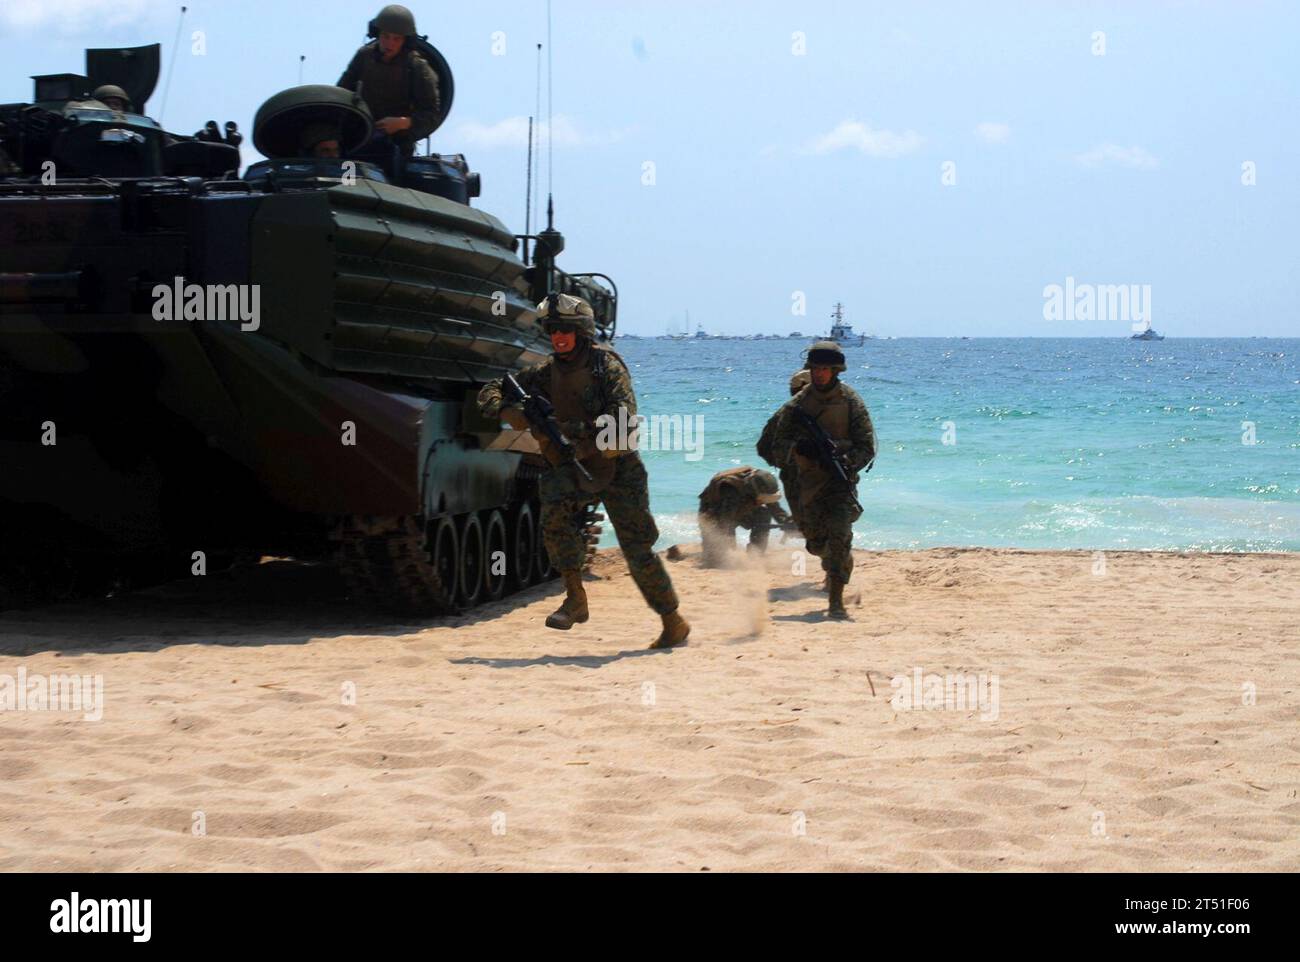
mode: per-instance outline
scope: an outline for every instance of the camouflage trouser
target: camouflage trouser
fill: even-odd
[[[745,530],[750,530],[750,536],[746,551],[766,551],[768,544],[770,531],[766,527],[755,530],[747,529],[732,517],[719,517],[700,512],[698,516],[702,546],[702,564],[706,567],[720,567],[724,565],[729,554],[737,549],[736,532],[738,527]]]
[[[803,513],[800,503],[799,483],[797,470],[790,467],[782,467],[779,472],[779,478],[788,504],[791,517],[797,526],[802,530],[801,520]]]
[[[546,548],[553,564],[560,570],[578,570],[585,559],[586,545],[578,525],[578,515],[586,505],[603,501],[606,516],[613,527],[631,575],[649,606],[660,615],[677,610],[678,599],[662,560],[652,550],[659,533],[649,507],[647,474],[640,456],[634,453],[619,458],[613,479],[602,491],[595,493],[584,492],[578,486],[576,472],[571,464],[553,467],[539,480],[542,505],[541,524]]]
[[[821,558],[821,566],[826,573],[848,583],[853,568],[852,547],[852,525],[859,513],[849,500],[832,492],[824,492],[823,496],[810,504],[804,505],[799,522],[806,541],[808,552]]]

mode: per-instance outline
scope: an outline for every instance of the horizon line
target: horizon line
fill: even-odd
[[[1064,339],[1133,340],[1132,335],[1044,335],[1036,334],[1014,335],[903,335],[871,336],[866,339],[875,341],[890,340],[935,339],[1006,340],[1045,339]],[[1260,339],[1300,340],[1300,335],[1291,336],[1281,335],[1165,335],[1164,340],[1235,340]],[[631,336],[647,339],[664,339],[689,341],[718,339],[745,340],[749,335],[714,334],[701,338],[690,335],[640,334],[630,331],[616,334],[616,336]],[[828,340],[828,336],[814,335],[801,335],[797,337],[786,335],[777,335],[764,339],[789,340]]]

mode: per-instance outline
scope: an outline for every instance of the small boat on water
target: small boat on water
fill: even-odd
[[[1131,339],[1143,341],[1163,341],[1165,336],[1160,334],[1148,325],[1144,329],[1131,335]]]
[[[862,346],[866,339],[865,335],[855,334],[851,325],[843,320],[843,307],[842,303],[837,303],[831,316],[833,323],[828,338],[843,346]]]

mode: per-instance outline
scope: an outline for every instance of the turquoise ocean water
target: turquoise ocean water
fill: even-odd
[[[1300,339],[1171,339],[1157,343],[1121,339],[916,339],[874,340],[846,350],[850,364],[843,378],[860,392],[873,415],[880,446],[877,463],[858,490],[866,511],[855,527],[855,547],[876,549],[939,546],[1246,551],[1300,550]],[[652,507],[661,530],[660,546],[698,540],[695,512],[698,494],[715,471],[742,463],[761,465],[753,446],[769,414],[788,397],[788,378],[798,368],[805,341],[678,341],[619,338],[614,346],[631,366],[642,414],[702,416],[703,443],[698,461],[684,451],[644,450],[650,477]],[[956,444],[941,443],[949,421]],[[1256,444],[1242,443],[1251,421]]]

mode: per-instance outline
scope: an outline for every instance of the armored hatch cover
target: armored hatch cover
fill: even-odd
[[[126,92],[137,112],[144,114],[146,103],[155,90],[160,68],[160,45],[156,43],[138,47],[85,49],[86,75],[91,80],[91,90],[105,84],[112,84],[122,88]]]
[[[253,126],[253,144],[267,158],[300,157],[299,137],[307,124],[326,121],[340,129],[340,146],[344,153],[354,151],[370,138],[373,124],[369,109],[359,94],[335,86],[316,84],[290,88],[271,97],[258,109]]]

